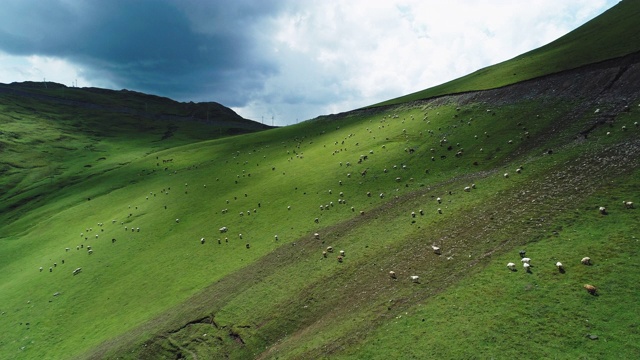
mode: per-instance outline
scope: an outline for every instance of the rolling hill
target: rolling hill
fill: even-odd
[[[158,359],[461,358],[503,358],[523,355],[538,358],[640,357],[639,306],[637,297],[640,172],[640,45],[629,42],[638,31],[637,23],[614,27],[640,6],[625,0],[605,14],[537,52],[548,54],[531,61],[530,74],[507,82],[500,76],[504,63],[491,68],[493,85],[480,89],[460,78],[458,91],[430,93],[269,130],[215,107],[224,120],[215,125],[203,120],[214,104],[181,104],[144,94],[23,84],[1,87],[2,211],[0,217],[0,358]],[[596,31],[609,39],[594,56],[574,63],[573,54],[590,54],[594,45],[586,35]],[[529,272],[520,265],[520,249],[532,260]],[[596,285],[597,295],[589,294],[582,285]],[[507,262],[517,262],[516,272],[506,269]],[[587,255],[593,260],[589,267],[579,261]]]

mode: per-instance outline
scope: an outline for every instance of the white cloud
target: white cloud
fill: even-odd
[[[377,2],[374,7],[369,0],[345,1],[306,2],[281,14],[274,22],[269,44],[282,67],[283,71],[267,80],[264,93],[293,89],[304,92],[300,99],[308,102],[306,107],[276,102],[270,108],[278,108],[289,124],[294,116],[305,119],[327,113],[346,111],[437,85],[510,58],[543,45],[565,34],[614,4],[603,0],[571,0],[559,2],[555,0],[535,0],[527,2],[476,0],[431,1],[405,0]],[[258,96],[251,106],[237,109],[241,114],[256,118],[258,105],[262,102]],[[314,98],[327,100],[322,104],[310,100]],[[297,110],[304,112],[294,115]]]
[[[94,86],[99,87],[113,88],[114,84],[103,79],[89,80],[82,75],[83,69],[80,67],[63,59],[52,57],[34,55],[26,56],[18,56],[10,55],[0,52],[0,83],[6,83],[28,81],[49,81],[63,84],[70,87],[76,84],[80,87]]]

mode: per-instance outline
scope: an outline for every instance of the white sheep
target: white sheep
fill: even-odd
[[[442,200],[439,196],[436,200],[439,204],[443,201]]]
[[[585,257],[581,259],[581,263],[584,265],[591,265],[591,261],[590,257]]]
[[[515,265],[516,267],[515,263],[511,262],[510,262],[507,264],[507,268],[512,271],[516,271]]]
[[[634,203],[630,201],[623,201],[623,205],[626,209],[630,209],[634,208]]]
[[[558,261],[557,263],[556,261],[556,266],[560,272],[563,272],[564,270],[563,264],[562,263]]]
[[[467,186],[468,187],[464,187],[464,191],[466,192],[470,192],[471,191],[471,187]]]
[[[509,176],[509,174],[508,173],[504,173],[503,177],[504,175],[504,178],[508,178]]]
[[[389,271],[389,274],[390,278],[395,279],[397,279],[397,276],[395,272],[393,271]]]
[[[315,234],[314,232],[314,238],[316,239],[320,239],[320,234],[316,232]]]
[[[77,268],[74,270],[73,270],[72,274],[75,276],[76,275],[82,271],[82,268],[80,267],[78,268]]]
[[[415,283],[419,283],[419,276],[415,275],[411,275],[413,276],[410,276],[411,281]]]
[[[607,214],[607,211],[605,207],[604,206],[600,206],[599,209],[600,214],[605,215]]]
[[[524,263],[523,266],[526,272],[530,272],[531,271],[530,269],[531,265],[528,263]]]
[[[345,251],[344,250],[340,250],[340,256],[344,256],[343,257],[345,256]]]
[[[441,250],[440,247],[433,245],[431,245],[432,248],[435,254],[439,255],[441,254]]]
[[[521,259],[521,262],[526,264],[530,264],[531,260],[530,258],[526,257],[525,257]]]

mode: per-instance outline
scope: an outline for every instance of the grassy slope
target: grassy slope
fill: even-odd
[[[630,29],[637,29],[637,19],[640,14],[640,5],[636,2],[627,0],[620,2],[602,15],[593,19],[570,33],[546,45],[501,63],[484,68],[462,77],[437,86],[379,103],[371,106],[378,106],[396,104],[448,94],[489,89],[507,85],[534,78],[567,70],[640,51],[637,41],[630,41],[629,34],[636,32]]]
[[[8,220],[17,219],[28,210],[37,206],[56,197],[57,189],[75,184],[89,177],[116,169],[150,153],[191,142],[214,138],[236,133],[248,123],[235,114],[219,110],[222,106],[202,104],[180,104],[164,98],[122,91],[68,88],[52,84],[46,89],[40,84],[24,83],[2,86],[9,91],[1,92],[0,121],[2,128],[0,135],[0,201],[0,218]],[[216,125],[167,117],[167,115],[207,119],[208,110],[211,120],[217,120],[221,125]],[[10,91],[21,91],[20,95]],[[166,118],[158,118],[159,113]]]
[[[97,356],[125,350],[132,358],[191,356],[210,357],[393,357],[399,352],[416,357],[490,357],[521,345],[542,356],[570,353],[579,345],[601,354],[616,352],[631,357],[638,354],[637,309],[630,292],[640,274],[629,264],[638,224],[635,210],[621,211],[619,203],[633,193],[638,179],[637,162],[637,98],[631,113],[615,116],[615,128],[596,127],[587,142],[572,143],[573,136],[593,122],[593,103],[584,111],[581,102],[547,98],[527,101],[486,111],[486,103],[470,101],[460,105],[435,102],[332,120],[328,118],[276,130],[167,148],[153,148],[150,139],[131,138],[109,148],[115,156],[131,151],[125,163],[110,171],[98,171],[85,181],[68,184],[54,177],[47,193],[26,180],[31,172],[21,172],[15,190],[28,185],[49,200],[26,210],[18,220],[3,219],[0,295],[1,358],[67,358],[76,355]],[[537,262],[533,274],[505,273],[504,264],[523,245]],[[589,306],[592,328],[583,328],[578,320],[548,328],[538,319],[581,319],[583,306]],[[327,244],[348,251],[344,264],[320,255]],[[83,170],[88,158],[74,155],[60,159],[62,168]],[[602,297],[588,297],[580,287],[586,280],[600,286]],[[589,268],[573,265],[586,252],[597,264]],[[568,264],[567,276],[559,277],[552,264],[558,259]],[[607,342],[587,342],[583,336],[586,331],[606,336]],[[611,216],[598,217],[596,208],[603,204],[611,209]],[[442,244],[444,256],[433,255],[429,244]],[[157,157],[175,160],[157,172]],[[21,139],[37,143],[40,133],[30,132]],[[14,115],[22,119],[42,120],[30,112]],[[553,338],[557,341],[549,351],[538,345]],[[411,284],[407,276],[419,273],[422,284]],[[479,186],[470,194],[460,190],[473,182]],[[425,209],[425,215],[412,220],[409,212]],[[386,273],[393,268],[400,280],[391,282]],[[450,151],[439,143],[444,136],[455,149]],[[91,138],[71,132],[82,145]],[[519,177],[512,172],[523,163],[526,169]],[[93,255],[75,247],[93,245]],[[541,156],[546,148],[557,149],[553,156]],[[338,204],[339,192],[343,190],[347,205]],[[230,233],[218,234],[219,226],[229,226]],[[70,275],[77,266],[84,269],[79,276]],[[370,159],[357,165],[358,157],[366,154]],[[311,239],[314,231],[321,232],[321,241]],[[318,207],[334,202],[327,212]],[[55,261],[58,265],[51,274],[47,270]],[[626,158],[619,145],[630,148]],[[501,176],[504,171],[512,173],[508,181]],[[464,146],[462,158],[453,154]],[[368,167],[366,178],[358,174]],[[404,152],[414,146],[416,154]]]

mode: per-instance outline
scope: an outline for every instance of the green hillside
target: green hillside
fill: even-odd
[[[134,160],[154,152],[193,142],[270,128],[261,124],[243,119],[231,110],[217,103],[181,103],[165,98],[128,91],[116,91],[92,88],[69,88],[61,84],[24,82],[7,85],[0,83],[0,220],[16,220],[29,210],[54,199],[57,194],[57,189],[78,184],[91,177],[120,168]],[[164,168],[159,165],[149,171],[158,171]]]
[[[0,359],[262,359],[503,358],[525,354],[534,358],[638,358],[640,354],[637,247],[640,230],[640,55],[621,56],[612,52],[611,60],[503,87],[358,110],[268,130],[212,104],[185,104],[137,93],[26,84],[0,86],[0,161],[2,165],[0,226]],[[608,23],[626,1],[589,24]],[[518,251],[525,250],[532,267],[526,272]],[[633,26],[611,48],[635,34]],[[585,291],[584,284],[597,286],[596,296]],[[506,263],[516,262],[516,271],[508,270]],[[593,265],[580,264],[587,255]]]
[[[592,20],[564,36],[546,45],[501,63],[478,70],[470,74],[443,84],[373,105],[377,106],[397,104],[449,94],[489,89],[495,88],[571,69],[640,51],[640,43],[634,40],[636,32],[640,31],[637,19],[640,15],[640,5],[637,1],[623,0],[600,16]]]

